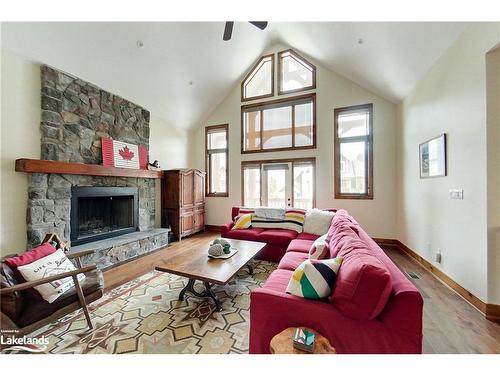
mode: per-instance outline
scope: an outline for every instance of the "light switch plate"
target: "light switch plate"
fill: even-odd
[[[464,193],[463,189],[450,189],[449,192],[450,198],[453,199],[458,199],[463,200],[464,198]]]

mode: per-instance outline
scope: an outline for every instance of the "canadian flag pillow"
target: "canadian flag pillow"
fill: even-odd
[[[315,240],[311,247],[309,251],[309,259],[325,259],[329,251],[327,241],[327,234],[324,234]]]
[[[75,270],[76,269],[72,262],[68,259],[62,250],[58,250],[53,253],[28,264],[18,267],[18,270],[26,281],[33,281]],[[62,279],[47,283],[34,287],[47,302],[52,303],[65,292],[74,286],[73,277],[67,277]],[[85,278],[85,274],[78,274],[77,276],[79,281],[81,281]]]

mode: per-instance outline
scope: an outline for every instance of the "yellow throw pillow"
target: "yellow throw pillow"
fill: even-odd
[[[250,213],[248,214],[239,215],[239,216],[235,218],[235,222],[233,228],[233,229],[237,230],[238,229],[245,229],[249,228],[252,224],[252,220],[253,214]]]

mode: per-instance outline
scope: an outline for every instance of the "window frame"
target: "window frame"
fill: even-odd
[[[241,145],[240,149],[242,154],[247,154],[269,152],[274,152],[296,150],[315,149],[317,142],[316,136],[317,130],[316,99],[316,93],[311,93],[303,95],[290,97],[244,105],[241,106]],[[286,107],[291,105],[292,109],[292,121],[291,125],[292,141],[292,146],[287,147],[263,149],[262,134],[264,129],[263,114],[263,110],[267,109],[283,107]],[[312,119],[312,145],[302,146],[295,146],[295,115],[294,106],[302,104],[311,100],[313,108]],[[254,150],[244,150],[245,141],[244,114],[247,112],[252,112],[260,109],[260,132],[261,136],[260,149]]]
[[[278,58],[277,56],[278,62],[278,95],[282,95],[294,93],[316,89],[316,66],[311,63],[306,59],[298,53],[292,49],[289,49],[278,52]],[[283,62],[282,61],[284,53],[290,53],[291,55],[304,62],[311,67],[312,71],[312,85],[302,88],[284,91],[282,88],[283,84],[282,83],[283,78],[282,69]]]
[[[294,163],[300,164],[306,162],[312,164],[313,168],[313,193],[312,204],[313,208],[316,207],[316,157],[305,157],[303,158],[272,159],[264,160],[259,160],[241,161],[241,196],[240,198],[241,202],[241,206],[244,206],[244,174],[245,166],[250,165],[259,165],[259,171],[263,164],[278,163],[292,163],[292,183],[291,187],[292,207],[294,202],[294,175]],[[262,205],[262,187],[260,191],[261,196],[259,197]]]
[[[260,57],[258,61],[254,64],[250,70],[246,75],[241,82],[241,102],[245,102],[272,97],[274,96],[275,90],[275,84],[274,80],[275,70],[275,58],[274,53],[266,55]],[[252,75],[255,70],[263,60],[270,57],[271,59],[271,93],[247,98],[244,97],[244,91],[245,93],[244,87],[246,80]]]
[[[218,125],[205,126],[205,169],[207,178],[205,190],[205,197],[229,197],[229,124],[220,124]],[[210,191],[211,187],[211,178],[212,180],[210,165],[210,155],[214,154],[217,153],[224,153],[226,158],[226,179],[225,183],[226,187],[226,193],[219,193]],[[226,136],[226,148],[224,149],[208,150],[208,135],[215,130],[219,130],[221,129],[225,130]]]
[[[334,109],[334,199],[361,199],[372,200],[374,199],[373,174],[373,103],[343,107]],[[341,193],[340,148],[340,143],[363,141],[365,142],[365,179],[366,193],[361,194],[345,193]],[[338,136],[338,119],[341,114],[346,113],[351,113],[357,111],[367,111],[369,114],[369,121],[368,125],[369,131],[369,135],[356,136],[340,138]]]

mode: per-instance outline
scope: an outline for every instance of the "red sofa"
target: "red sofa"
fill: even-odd
[[[307,258],[310,247],[317,236],[305,233],[297,234],[288,243],[283,252],[283,247],[285,234],[280,234],[281,230],[231,230],[231,225],[227,225],[222,234],[228,238],[237,238],[268,242],[261,257],[272,261],[282,254],[278,267],[269,277],[262,287],[253,290],[251,294],[250,321],[250,353],[269,353],[269,344],[272,337],[288,327],[305,326],[316,330],[329,339],[339,354],[375,354],[382,353],[405,354],[416,354],[422,352],[422,319],[423,299],[417,288],[411,283],[383,251],[346,211],[339,210],[332,221],[328,234],[329,257],[343,256],[344,260],[340,268],[335,287],[329,299],[324,301],[310,300],[288,294],[285,292],[293,270]],[[266,241],[279,232],[280,240]],[[238,208],[233,208],[233,215],[238,212]]]

